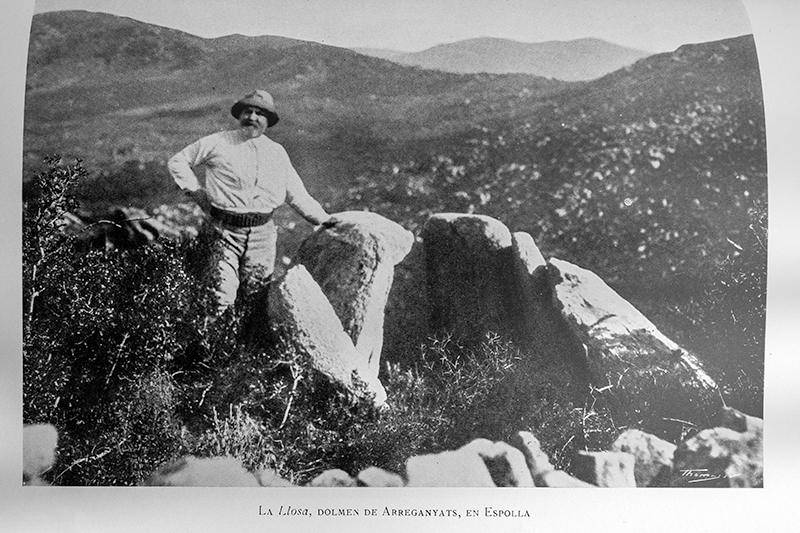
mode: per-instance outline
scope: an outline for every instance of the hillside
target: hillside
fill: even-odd
[[[276,96],[281,123],[269,134],[284,143],[307,183],[333,212],[369,210],[402,225],[409,241],[449,252],[419,230],[432,213],[476,213],[495,217],[510,230],[528,232],[551,265],[542,271],[552,283],[532,290],[558,312],[553,285],[566,281],[565,261],[592,270],[680,346],[695,354],[717,384],[723,402],[759,417],[763,413],[767,227],[767,176],[765,126],[758,61],[752,36],[682,47],[674,52],[651,56],[590,82],[559,82],[529,75],[457,74],[405,66],[338,48],[280,38],[232,36],[208,40],[118,17],[64,13],[35,18],[25,116],[26,173],[53,151],[84,158],[89,171],[50,159],[48,171],[35,177],[23,213],[23,417],[26,423],[47,422],[59,428],[59,463],[49,480],[57,484],[131,485],[158,466],[183,454],[240,456],[249,469],[267,468],[303,481],[327,467],[355,472],[371,463],[393,469],[411,455],[452,449],[473,436],[500,440],[524,427],[533,430],[559,468],[567,468],[573,450],[604,450],[628,422],[605,412],[596,402],[600,393],[617,398],[632,391],[645,397],[639,415],[666,398],[663,394],[620,386],[623,376],[588,390],[579,374],[565,368],[571,357],[629,359],[584,337],[567,341],[558,319],[527,347],[489,334],[475,347],[448,333],[416,343],[420,315],[408,311],[437,292],[431,282],[409,283],[434,253],[412,251],[386,275],[392,279],[393,320],[387,320],[380,370],[392,408],[380,413],[337,396],[303,371],[303,357],[278,345],[261,345],[265,303],[257,282],[230,313],[210,322],[213,282],[198,259],[213,256],[211,227],[201,227],[195,239],[167,239],[132,247],[79,247],[63,230],[64,211],[75,209],[64,192],[75,181],[84,207],[167,204],[120,225],[119,229],[183,210],[182,225],[200,224],[196,213],[177,205],[163,160],[198,136],[234,125],[228,111],[233,99],[255,86],[267,86]],[[643,377],[683,381],[671,370],[684,356],[670,348],[664,361],[647,358],[638,326],[630,334]],[[281,212],[279,257],[291,256],[310,228],[285,223]],[[486,257],[500,267],[492,274],[471,256],[452,256],[457,267],[468,263],[482,279],[509,277],[494,250]],[[479,284],[456,271],[444,278],[470,290]],[[701,429],[678,414],[675,428],[683,434]],[[590,330],[618,313],[610,311],[585,325]],[[489,316],[469,303],[453,307]],[[454,241],[467,240],[443,227]]]
[[[591,80],[631,64],[637,60],[647,56],[647,52],[624,47],[598,39],[588,38],[565,41],[552,41],[537,43],[526,43],[505,39],[484,37],[435,46],[419,52],[407,53],[388,50],[356,49],[359,53],[381,57],[401,64],[458,73],[524,73],[567,81]]]
[[[269,135],[286,145],[310,188],[324,197],[330,187],[341,186],[366,169],[379,167],[394,153],[416,154],[435,136],[464,130],[497,114],[502,102],[523,90],[532,96],[561,90],[565,84],[531,76],[460,75],[407,67],[335,47],[271,36],[252,37],[236,36],[206,39],[120,17],[82,12],[53,12],[33,17],[25,114],[25,175],[40,167],[43,156],[55,152],[88,160],[90,169],[112,175],[123,165],[162,161],[197,137],[234,125],[228,111],[233,100],[255,87],[267,87],[274,95],[283,121]],[[147,198],[117,198],[138,205],[150,205]],[[164,188],[159,201],[167,200],[168,180],[161,165]]]

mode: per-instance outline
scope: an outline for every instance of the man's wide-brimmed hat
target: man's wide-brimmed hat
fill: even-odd
[[[272,96],[267,92],[263,90],[255,90],[245,96],[234,104],[231,109],[231,114],[238,119],[244,107],[251,106],[256,107],[265,111],[267,118],[267,127],[271,127],[279,121],[279,117],[275,111],[275,105]]]

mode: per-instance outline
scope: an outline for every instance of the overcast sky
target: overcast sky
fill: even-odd
[[[709,41],[751,33],[747,14],[740,0],[133,0],[37,0],[33,12],[73,9],[105,12],[182,30],[205,38],[238,33],[248,35],[278,35],[345,47],[369,47],[417,51],[439,44],[484,36],[513,39],[524,42],[538,42],[593,37],[651,52],[671,51],[683,44]]]

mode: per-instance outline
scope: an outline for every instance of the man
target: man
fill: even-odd
[[[239,128],[206,136],[185,148],[170,159],[168,168],[174,180],[214,221],[222,247],[222,256],[218,264],[220,279],[217,291],[220,313],[234,303],[241,276],[259,268],[267,277],[273,273],[276,254],[277,231],[272,216],[275,209],[286,202],[312,224],[330,227],[337,222],[309,195],[283,147],[265,136],[266,129],[275,125],[279,121],[272,96],[264,90],[256,90],[236,102],[230,112],[239,122]],[[205,166],[205,185],[201,185],[192,167]]]

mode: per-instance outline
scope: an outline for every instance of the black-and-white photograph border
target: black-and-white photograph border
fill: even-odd
[[[570,500],[605,524],[692,524],[711,502],[730,525],[758,524],[756,517],[730,518],[737,505],[783,502],[796,393],[790,384],[794,281],[792,151],[798,112],[787,70],[796,64],[796,46],[789,45],[797,8],[786,2],[499,2],[254,2],[142,3],[42,0],[17,13],[7,61],[18,85],[2,84],[8,107],[9,212],[8,279],[8,407],[1,415],[12,431],[3,450],[3,468],[11,521],[31,530],[80,530],[117,521],[122,531],[168,523],[167,529],[362,528],[519,529],[573,523]],[[655,488],[648,491],[541,491],[537,488]],[[653,511],[653,494],[661,504],[687,512]],[[618,515],[621,496],[636,520]],[[56,512],[25,516],[41,506]],[[129,497],[144,514],[125,508]]]

